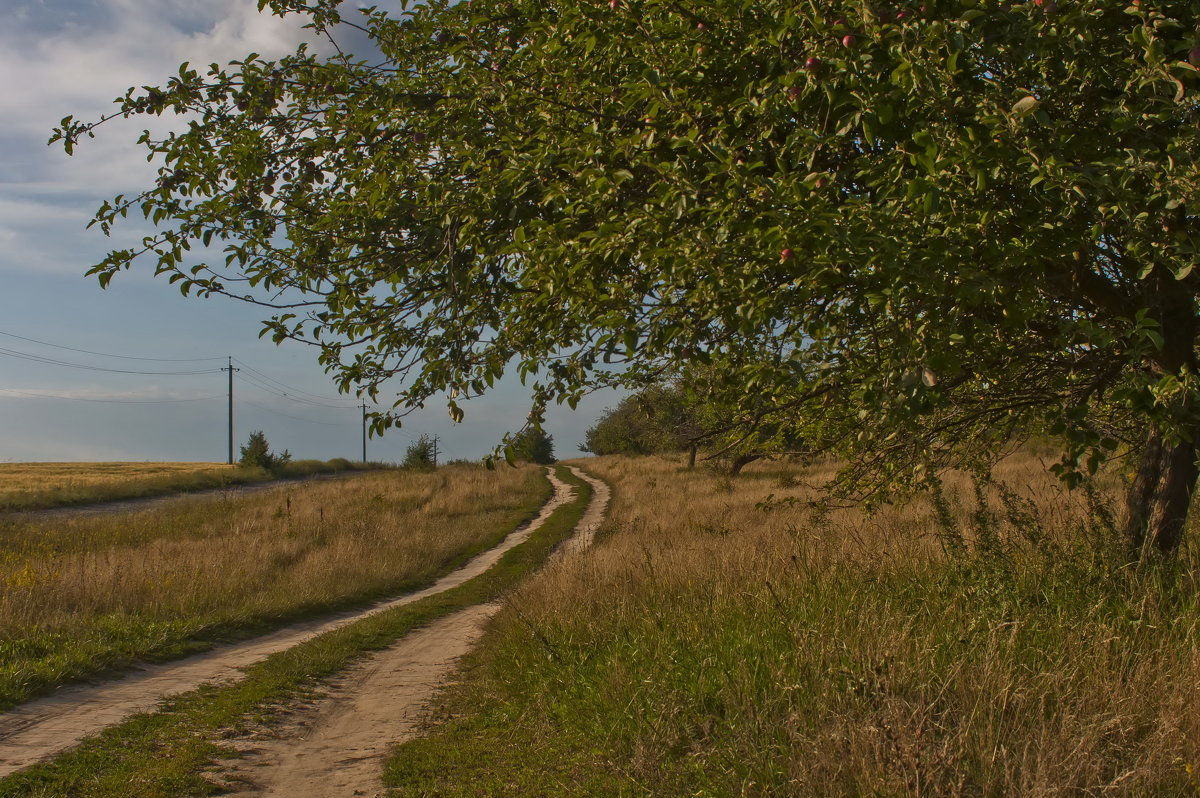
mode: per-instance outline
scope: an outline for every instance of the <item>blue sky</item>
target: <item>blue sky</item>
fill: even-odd
[[[275,449],[287,448],[298,457],[358,457],[362,447],[357,399],[339,396],[316,362],[316,350],[297,344],[274,345],[258,338],[263,309],[219,299],[188,299],[144,269],[119,276],[106,291],[84,272],[123,240],[138,240],[145,230],[131,220],[111,240],[85,226],[101,200],[145,186],[153,172],[135,143],[144,121],[107,125],[68,158],[58,146],[45,146],[52,127],[67,113],[85,119],[101,116],[129,86],[160,84],[185,60],[203,64],[229,61],[253,51],[270,56],[290,51],[305,34],[296,22],[259,14],[253,0],[3,0],[0,17],[0,225],[0,461],[52,460],[224,460],[226,452],[225,374],[213,371],[222,361],[169,362],[130,358],[236,358],[249,367],[236,375],[235,436],[240,444],[252,430],[262,429]],[[492,394],[469,403],[465,421],[455,426],[435,403],[406,420],[405,426],[367,444],[371,459],[399,460],[411,438],[424,432],[441,436],[446,457],[476,458],[488,452],[506,431],[520,427],[528,408],[523,387],[508,380]],[[560,457],[574,456],[586,428],[616,395],[594,395],[574,412],[553,408],[546,423]],[[127,371],[209,371],[201,374],[131,374]],[[90,367],[76,368],[31,360],[13,353]]]

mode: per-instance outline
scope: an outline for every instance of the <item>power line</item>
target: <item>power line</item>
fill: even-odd
[[[40,363],[93,371],[116,373],[144,375],[195,375],[217,373],[219,369],[188,370],[182,371],[152,371],[117,369],[69,362],[4,348],[0,348],[0,355]]]
[[[318,424],[330,426],[345,426],[347,422],[338,422],[320,421],[301,417],[285,413],[249,400],[239,399],[238,402],[249,405],[263,411],[306,423],[313,424]]]
[[[120,355],[89,350],[62,345],[3,331],[0,331],[0,335],[42,345],[69,351],[127,360],[169,362],[198,362],[223,359],[217,356],[196,358],[160,358]]]
[[[48,394],[0,388],[0,392],[34,398],[58,399],[59,400],[89,402],[126,404],[164,404],[206,401],[223,398],[219,395],[200,397],[177,399],[149,400],[131,400],[88,398]]]
[[[243,373],[241,378],[251,386],[277,397],[307,406],[342,410],[357,407],[357,405],[342,405],[308,399],[302,396],[295,396],[287,393],[275,387],[256,377],[252,377],[248,374]]]
[[[247,370],[255,374],[263,380],[274,385],[283,390],[304,395],[316,400],[327,401],[353,401],[356,407],[358,400],[347,397],[333,397],[314,393],[288,385],[274,378],[251,366],[239,358],[233,357],[237,362]]]

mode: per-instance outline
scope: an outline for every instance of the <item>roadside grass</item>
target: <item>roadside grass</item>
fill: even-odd
[[[0,512],[18,512],[218,489],[239,485],[300,478],[308,476],[385,468],[382,464],[352,462],[339,457],[328,461],[307,460],[290,462],[271,472],[261,468],[247,468],[214,463],[18,463],[0,464]]]
[[[941,499],[926,496],[868,517],[855,509],[821,510],[806,505],[829,470],[763,465],[754,478],[733,480],[657,458],[600,458],[580,463],[615,488],[607,525],[589,555],[545,569],[514,593],[465,667],[465,680],[444,694],[431,735],[396,748],[385,769],[394,796],[712,796],[939,795],[1196,795],[1200,790],[1200,610],[1195,544],[1178,564],[1125,566],[1106,517],[1105,496],[1061,491],[1030,456],[1017,456],[997,469],[1009,492],[995,485],[976,488],[963,476],[949,479]]]
[[[558,477],[575,488],[576,498],[558,508],[525,542],[505,553],[493,568],[451,590],[370,617],[319,636],[250,667],[244,680],[224,687],[206,687],[165,701],[161,712],[138,715],[46,763],[0,779],[0,798],[129,798],[170,798],[216,794],[220,790],[203,775],[216,760],[236,756],[236,752],[220,743],[220,738],[241,735],[252,725],[270,721],[277,707],[307,695],[324,679],[336,674],[356,659],[372,651],[385,648],[410,631],[457,610],[503,596],[542,565],[556,546],[570,534],[590,500],[590,487],[559,466]]]
[[[122,667],[134,661],[171,659],[207,648],[216,642],[247,637],[292,621],[421,587],[495,542],[538,511],[551,489],[537,468],[486,470],[482,466],[460,465],[429,473],[378,471],[327,481],[289,485],[245,497],[200,497],[134,513],[54,519],[0,520],[0,710],[64,683]]]

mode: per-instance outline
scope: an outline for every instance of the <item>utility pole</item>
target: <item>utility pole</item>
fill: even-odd
[[[362,461],[365,465],[367,461],[367,439],[368,435],[367,424],[367,415],[365,398],[362,403]]]
[[[223,371],[228,371],[228,464],[233,466],[234,460],[234,438],[233,415],[233,373],[241,369],[232,368],[232,359],[229,355],[227,367],[220,368]]]
[[[440,439],[436,434],[433,439],[433,464],[436,469],[438,462],[438,446]]]

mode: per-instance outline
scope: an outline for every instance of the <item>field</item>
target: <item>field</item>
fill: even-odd
[[[199,497],[136,513],[44,520],[0,517],[0,706],[10,705],[51,686],[146,657],[173,657],[223,638],[259,631],[291,619],[418,586],[471,553],[490,545],[537,509],[549,491],[539,468],[488,470],[463,464],[435,472],[377,471],[310,483],[288,484],[251,496]]]
[[[615,487],[614,501],[601,540],[589,557],[549,568],[517,591],[466,668],[466,679],[442,698],[440,725],[425,739],[401,745],[388,764],[387,781],[402,795],[752,796],[887,795],[1194,795],[1200,787],[1200,611],[1192,550],[1176,565],[1123,565],[1111,526],[1111,500],[1120,480],[1113,474],[1095,491],[1066,492],[1047,476],[1037,456],[1026,454],[1002,463],[991,486],[954,475],[942,493],[869,514],[808,504],[831,469],[760,465],[737,480],[663,459],[610,457],[581,462]]]
[[[125,462],[103,463],[0,463],[0,511],[16,511],[136,498],[227,487],[231,485],[261,482],[276,478],[285,478],[379,467],[367,466],[340,459],[329,461],[299,461],[288,464],[273,475],[260,468],[242,468],[216,463],[139,463]]]
[[[175,798],[186,795],[239,794],[238,783],[220,774],[241,749],[238,741],[265,728],[278,743],[279,720],[306,718],[321,704],[327,678],[345,688],[348,668],[365,665],[370,671],[388,671],[388,667],[374,667],[376,655],[392,658],[396,672],[416,675],[390,652],[396,641],[425,627],[426,632],[461,612],[486,614],[488,605],[501,599],[544,563],[560,543],[573,533],[591,499],[591,488],[564,468],[557,468],[557,477],[573,489],[575,495],[544,509],[521,542],[504,552],[490,568],[441,592],[364,617],[277,652],[245,669],[245,678],[194,690],[166,699],[160,712],[132,716],[59,756],[0,779],[0,797],[9,798]],[[349,759],[338,758],[329,779],[340,779],[348,770],[362,769],[363,750],[348,750]],[[331,794],[327,784],[309,789],[272,792],[256,780],[252,794]],[[293,751],[311,763],[306,745],[315,727],[305,723]],[[44,725],[69,731],[60,707],[43,714]],[[434,688],[428,669],[421,669],[412,687],[426,693]],[[383,705],[395,712],[396,696],[363,695],[372,706]],[[377,793],[381,786],[375,774],[354,794]],[[0,773],[4,772],[4,755],[25,754],[0,740]],[[45,744],[36,725],[33,744]],[[374,760],[368,770],[377,771],[379,760]]]

